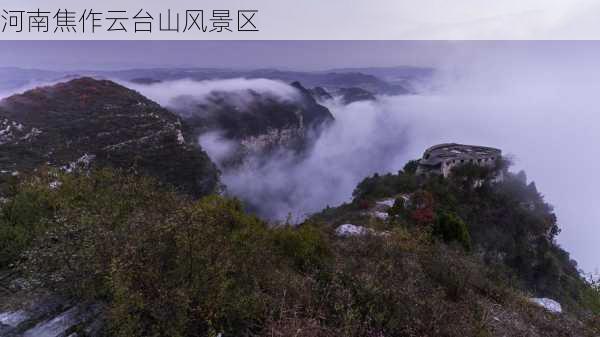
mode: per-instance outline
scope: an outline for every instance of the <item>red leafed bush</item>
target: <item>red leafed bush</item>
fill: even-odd
[[[421,209],[417,209],[412,212],[411,215],[412,220],[416,223],[422,225],[429,224],[433,222],[434,218],[434,212],[432,208],[425,208]]]
[[[430,192],[421,190],[414,193],[412,197],[413,210],[411,213],[411,217],[414,222],[418,224],[429,224],[433,222],[434,218],[434,200],[433,196]]]
[[[371,203],[367,200],[365,199],[363,199],[359,201],[358,204],[359,209],[364,210],[366,210],[370,208],[371,207]]]

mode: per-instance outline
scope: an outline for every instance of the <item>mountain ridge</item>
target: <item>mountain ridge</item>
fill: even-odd
[[[196,144],[186,139],[185,128],[178,116],[136,92],[110,81],[84,77],[50,86],[40,87],[3,99],[0,103],[0,116],[6,124],[3,145],[7,150],[0,160],[1,170],[9,172],[30,171],[42,165],[62,167],[76,161],[84,155],[93,156],[98,165],[108,165],[128,169],[134,166],[144,172],[161,177],[164,181],[195,195],[209,194],[218,186],[218,172],[208,157]]]

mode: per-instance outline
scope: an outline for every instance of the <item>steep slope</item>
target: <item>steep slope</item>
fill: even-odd
[[[54,331],[53,336],[71,336],[74,332],[79,336],[288,336],[309,337],[420,336],[471,336],[592,337],[600,334],[600,309],[580,313],[571,304],[562,312],[552,312],[538,305],[525,293],[518,290],[501,265],[486,262],[475,246],[456,244],[456,239],[464,239],[465,224],[452,212],[463,214],[460,208],[481,206],[481,202],[468,203],[457,198],[455,212],[428,181],[416,181],[411,173],[372,177],[357,188],[357,200],[373,201],[374,207],[391,204],[377,198],[409,194],[408,203],[393,205],[385,220],[370,218],[371,206],[359,203],[325,211],[319,216],[299,226],[273,226],[245,213],[238,201],[216,196],[195,201],[162,189],[153,180],[102,170],[85,175],[60,174],[55,177],[41,176],[22,182],[15,191],[15,197],[0,207],[0,246],[6,244],[28,278],[6,282],[6,277],[0,273],[0,279],[14,289],[0,295],[0,333],[6,337],[39,336]],[[57,303],[40,295],[29,305],[30,291],[22,287],[32,280],[73,301]],[[358,223],[370,229],[341,234],[333,225],[338,221]],[[431,207],[439,219],[427,218]],[[61,182],[56,188],[50,186],[55,179]],[[595,297],[600,300],[600,289],[596,288]],[[497,208],[511,208],[499,202]],[[22,240],[23,233],[31,239]]]
[[[333,99],[333,96],[322,87],[314,87],[314,88],[310,90],[311,94],[317,101],[322,102],[331,99]]]
[[[311,95],[319,102],[325,102],[336,97],[344,104],[349,104],[360,101],[372,101],[376,100],[375,95],[369,91],[358,87],[345,87],[331,90],[331,93],[322,87],[315,87],[310,90]]]
[[[249,155],[260,156],[268,155],[281,150],[301,153],[309,147],[311,143],[323,128],[333,121],[333,117],[327,108],[318,104],[307,89],[295,81],[292,85],[296,92],[294,97],[280,97],[264,92],[258,92],[250,89],[241,91],[213,91],[207,96],[200,97],[182,96],[175,99],[172,108],[190,125],[195,135],[200,136],[218,132],[220,139],[231,142],[234,149],[218,163],[226,167],[234,167],[243,162]]]
[[[370,224],[372,219],[384,229],[397,226],[427,228],[442,241],[456,243],[476,252],[484,262],[498,269],[506,269],[513,278],[516,286],[537,296],[556,299],[571,311],[581,311],[587,300],[587,283],[580,275],[575,261],[571,260],[568,253],[558,246],[555,239],[560,230],[551,206],[546,203],[533,182],[527,183],[524,173],[515,174],[504,171],[504,181],[495,180],[495,173],[487,168],[470,165],[456,169],[450,178],[421,176],[414,173],[415,162],[411,162],[405,169],[397,174],[376,175],[364,179],[355,189],[353,202],[338,208],[329,209],[313,218],[335,226],[344,223],[359,225]],[[448,221],[457,227],[448,230]],[[506,167],[506,162],[500,162],[500,166]]]
[[[81,78],[52,86],[38,88],[6,98],[0,102],[0,172],[5,176],[28,172],[44,164],[70,170],[77,166],[106,165],[138,171],[155,176],[189,194],[202,195],[215,191],[218,183],[218,172],[206,154],[199,148],[186,141],[185,129],[178,117],[140,94],[110,81]]]
[[[335,91],[333,95],[341,96],[341,99],[344,104],[349,104],[360,101],[372,101],[377,98],[370,92],[366,90],[360,88],[354,87],[348,88],[341,88]]]
[[[417,162],[412,161],[396,174],[375,175],[365,178],[355,189],[353,202],[327,209],[311,217],[308,222],[319,223],[343,240],[353,239],[347,249],[351,252],[357,245],[356,240],[368,242],[369,237],[392,237],[399,231],[404,233],[404,246],[418,250],[415,255],[406,257],[400,264],[401,273],[411,275],[404,286],[409,287],[419,279],[418,286],[422,292],[434,294],[435,290],[427,282],[440,282],[454,310],[467,312],[482,311],[480,326],[490,336],[597,336],[600,319],[600,289],[597,282],[584,279],[578,270],[577,265],[557,243],[555,239],[560,230],[551,206],[546,203],[532,181],[528,183],[524,172],[516,174],[506,171],[508,163],[502,160],[494,170],[469,164],[455,169],[450,177],[419,175],[415,173]],[[505,175],[503,180],[496,180],[497,170],[502,170]],[[368,263],[373,254],[366,251],[364,264]],[[459,303],[467,298],[469,308],[463,308]],[[416,266],[426,270],[408,271]]]

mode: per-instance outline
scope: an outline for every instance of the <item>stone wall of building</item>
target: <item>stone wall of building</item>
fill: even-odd
[[[417,173],[422,174],[439,174],[448,177],[454,168],[462,165],[471,164],[488,167],[492,167],[496,164],[497,160],[501,158],[501,150],[489,147],[449,143],[436,145],[429,148],[425,151],[419,162]]]

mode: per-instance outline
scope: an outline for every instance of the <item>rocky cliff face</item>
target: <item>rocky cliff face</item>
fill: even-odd
[[[333,99],[333,97],[327,90],[322,87],[314,87],[314,88],[310,90],[310,91],[312,95],[317,101],[322,102],[332,99]]]
[[[322,87],[315,87],[310,90],[310,94],[319,102],[325,102],[332,99],[335,97],[339,98],[340,102],[345,105],[360,101],[375,101],[376,97],[373,93],[367,90],[363,89],[359,87],[350,87],[336,88],[332,89],[331,93]]]
[[[341,100],[344,104],[349,104],[360,101],[373,101],[377,99],[374,94],[364,89],[356,87],[351,87],[349,88],[341,88],[335,91],[335,95],[340,96]]]
[[[155,176],[187,193],[198,196],[212,192],[218,187],[218,171],[205,153],[189,140],[185,127],[177,116],[136,92],[110,81],[80,78],[52,86],[38,88],[6,98],[0,102],[0,175],[4,177],[21,174],[45,165],[71,170],[79,166],[106,165],[127,169]]]
[[[309,147],[311,142],[327,124],[333,121],[333,117],[327,108],[317,103],[308,90],[303,87],[298,81],[291,84],[297,91],[296,97],[284,98],[251,90],[239,92],[223,91],[213,91],[206,97],[199,98],[188,96],[182,96],[175,99],[172,109],[180,114],[184,120],[188,123],[196,136],[202,136],[213,132],[218,133],[221,140],[231,142],[234,148],[228,155],[218,162],[224,167],[234,167],[242,164],[247,157],[252,155],[259,156],[269,155],[281,150],[301,153]]]

